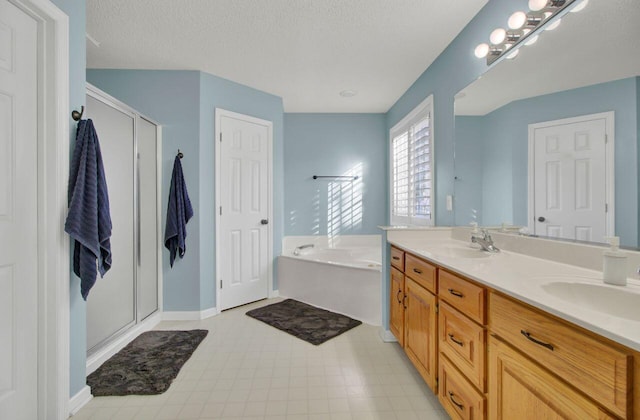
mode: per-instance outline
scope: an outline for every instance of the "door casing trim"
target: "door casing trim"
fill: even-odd
[[[535,168],[534,144],[535,140],[535,130],[548,127],[590,121],[600,119],[605,119],[605,133],[606,137],[605,152],[605,177],[606,175],[605,183],[607,208],[605,226],[606,236],[613,236],[615,231],[615,137],[615,111],[583,115],[575,117],[561,119],[542,122],[528,125],[528,206],[527,223],[529,232],[533,234],[535,231],[534,217],[535,213],[535,204],[534,200],[535,192],[534,174]]]
[[[214,210],[215,214],[215,251],[216,263],[215,271],[216,275],[214,284],[216,301],[216,306],[218,313],[221,312],[223,306],[221,301],[222,297],[220,283],[222,277],[220,247],[221,249],[221,223],[219,210],[222,203],[220,194],[221,158],[221,144],[220,140],[221,132],[221,121],[222,117],[226,117],[233,118],[252,123],[267,126],[268,130],[267,146],[268,154],[268,167],[267,171],[268,177],[268,219],[270,222],[267,226],[267,242],[268,246],[267,257],[269,263],[267,268],[268,276],[267,297],[270,298],[277,296],[273,289],[273,173],[273,122],[247,115],[226,110],[222,108],[215,108],[215,136],[214,140],[215,146],[215,206]]]

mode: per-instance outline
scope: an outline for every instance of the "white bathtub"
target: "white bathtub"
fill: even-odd
[[[372,325],[381,325],[381,247],[379,234],[363,236],[341,237],[339,241],[320,237],[286,237],[283,243],[283,252],[278,261],[278,287],[280,296],[295,299],[319,307],[346,315]],[[298,251],[299,255],[293,255],[296,247],[307,244],[315,245]]]

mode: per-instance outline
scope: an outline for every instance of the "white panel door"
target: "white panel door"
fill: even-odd
[[[34,121],[37,110],[37,25],[35,21],[6,0],[0,0],[0,239],[0,325],[0,419],[37,419],[38,381],[37,375],[38,359],[38,318],[37,187],[37,125]]]
[[[269,263],[268,259],[270,240],[268,236],[269,194],[269,126],[250,120],[244,120],[239,117],[222,116],[220,120],[221,143],[220,152],[220,194],[221,214],[219,219],[221,236],[218,240],[222,279],[219,307],[223,310],[268,297]]]
[[[606,120],[602,118],[579,122],[556,125],[534,129],[534,140],[535,175],[534,182],[535,201],[534,210],[535,233],[539,235],[581,240],[602,242],[606,232],[606,135]]]

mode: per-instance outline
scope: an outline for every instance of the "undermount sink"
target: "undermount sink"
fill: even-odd
[[[636,321],[640,321],[640,292],[622,287],[563,281],[556,281],[540,286],[547,293],[575,305],[617,317]]]
[[[480,249],[467,248],[451,246],[447,246],[437,250],[433,253],[444,257],[467,258],[486,258],[493,254],[491,254]]]

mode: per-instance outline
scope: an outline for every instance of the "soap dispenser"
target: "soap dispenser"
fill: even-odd
[[[619,250],[619,237],[614,236],[605,238],[610,244],[611,248],[603,252],[603,281],[608,284],[624,286],[627,282],[627,257],[625,253]]]

